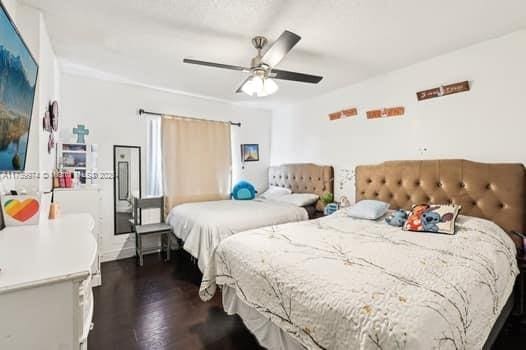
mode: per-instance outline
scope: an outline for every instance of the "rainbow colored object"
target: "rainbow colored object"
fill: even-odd
[[[4,213],[14,219],[21,222],[25,222],[29,220],[39,212],[39,203],[36,199],[28,198],[23,200],[9,199],[3,203]]]

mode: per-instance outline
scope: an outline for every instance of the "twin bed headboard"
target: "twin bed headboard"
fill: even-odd
[[[285,164],[278,166],[273,166],[269,168],[269,185],[290,188],[293,193],[314,193],[321,196],[326,193],[334,193],[334,172],[332,166],[324,166],[308,163],[300,163],[296,164]],[[319,200],[316,206],[318,210],[323,210],[323,203]]]
[[[522,232],[526,229],[526,200],[525,169],[523,164],[516,164],[480,163],[464,160],[425,160],[421,161],[390,161],[375,165],[356,166],[356,200],[367,199],[377,199],[390,203],[393,209],[400,208],[409,209],[412,204],[427,203],[452,203],[462,205],[462,214],[488,219],[493,221],[508,231],[512,230]]]

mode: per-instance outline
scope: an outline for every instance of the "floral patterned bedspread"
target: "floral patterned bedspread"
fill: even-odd
[[[516,253],[514,244],[501,228],[489,221],[472,217],[458,216],[455,235],[409,232],[387,225],[383,221],[353,220],[340,211],[328,217],[312,221],[280,225],[253,230],[227,238],[217,248],[204,274],[200,292],[201,298],[206,301],[214,295],[218,285],[227,285],[235,289],[238,297],[261,313],[309,349],[481,349],[494,324],[511,293],[518,271],[515,258]]]

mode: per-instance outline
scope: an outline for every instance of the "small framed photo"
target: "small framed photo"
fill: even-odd
[[[243,162],[259,161],[259,145],[257,144],[241,144],[241,158]]]

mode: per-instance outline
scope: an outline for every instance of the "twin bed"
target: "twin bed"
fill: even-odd
[[[280,201],[269,199],[257,198],[253,200],[243,201],[228,200],[192,203],[188,203],[176,206],[170,212],[167,219],[176,237],[183,241],[183,248],[196,259],[199,269],[204,272],[211,256],[216,248],[222,240],[236,233],[262,227],[308,220],[318,211],[323,210],[323,205],[320,200],[312,205],[304,207]],[[312,193],[320,197],[327,193],[333,193],[333,168],[329,166],[323,166],[312,164],[287,164],[269,168],[269,185],[288,189],[293,193]]]
[[[415,203],[452,203],[462,205],[462,215],[457,218],[455,235],[408,232],[386,224],[383,220],[362,220],[349,218],[344,210],[320,219],[258,228],[228,237],[220,243],[209,258],[200,289],[201,299],[208,300],[221,288],[225,311],[230,314],[238,314],[264,347],[276,349],[489,349],[511,310],[513,285],[518,274],[515,245],[504,230],[522,231],[525,227],[525,172],[523,164],[485,164],[460,160],[390,161],[379,165],[356,167],[356,200],[377,199],[391,204],[391,209],[408,208]]]

